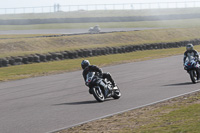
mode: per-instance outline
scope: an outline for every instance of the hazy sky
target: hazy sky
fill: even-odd
[[[176,2],[193,1],[200,1],[200,0],[0,0],[0,8],[7,8],[24,7],[28,7],[45,6],[52,6],[56,3],[57,3],[61,5],[77,5],[94,4],[112,4],[133,3],[142,3],[159,2]]]

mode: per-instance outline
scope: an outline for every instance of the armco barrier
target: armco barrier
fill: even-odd
[[[92,49],[82,49],[74,51],[70,51],[54,52],[49,53],[45,54],[35,54],[24,56],[12,57],[0,58],[0,67],[5,67],[13,65],[19,65],[24,64],[37,63],[51,61],[67,59],[85,58],[87,57],[104,55],[115,54],[119,54],[138,51],[144,50],[161,49],[175,48],[187,46],[188,43],[192,43],[194,45],[200,45],[200,39],[194,39],[196,40],[184,41],[177,42],[171,43],[157,43],[151,44],[135,45],[131,45],[115,47],[94,48]]]

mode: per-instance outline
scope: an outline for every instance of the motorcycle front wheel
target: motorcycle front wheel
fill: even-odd
[[[105,97],[100,87],[93,87],[92,89],[92,93],[95,98],[98,102],[103,102],[105,99]]]
[[[198,78],[198,74],[196,70],[192,70],[189,72],[190,76],[191,79],[194,84],[197,83]]]

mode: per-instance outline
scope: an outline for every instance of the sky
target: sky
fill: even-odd
[[[54,4],[67,5],[79,5],[96,4],[114,4],[131,3],[143,3],[160,2],[177,2],[194,1],[200,1],[200,0],[0,0],[0,8],[9,8],[26,7],[30,7],[47,6],[53,6]]]

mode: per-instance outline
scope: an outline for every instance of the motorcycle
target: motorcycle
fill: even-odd
[[[112,83],[106,79],[103,79],[100,75],[100,74],[94,72],[90,72],[87,74],[86,81],[86,85],[89,86],[90,89],[89,90],[90,94],[93,94],[94,98],[99,102],[103,102],[106,98],[111,98],[111,97],[115,99],[119,99],[121,97],[121,93],[119,87],[117,86],[113,87]]]
[[[194,58],[189,61],[186,61],[185,63],[185,67],[184,68],[190,75],[190,77],[192,81],[194,84],[198,82],[196,81],[198,81],[200,77],[198,68],[199,70],[200,66],[196,59]]]

